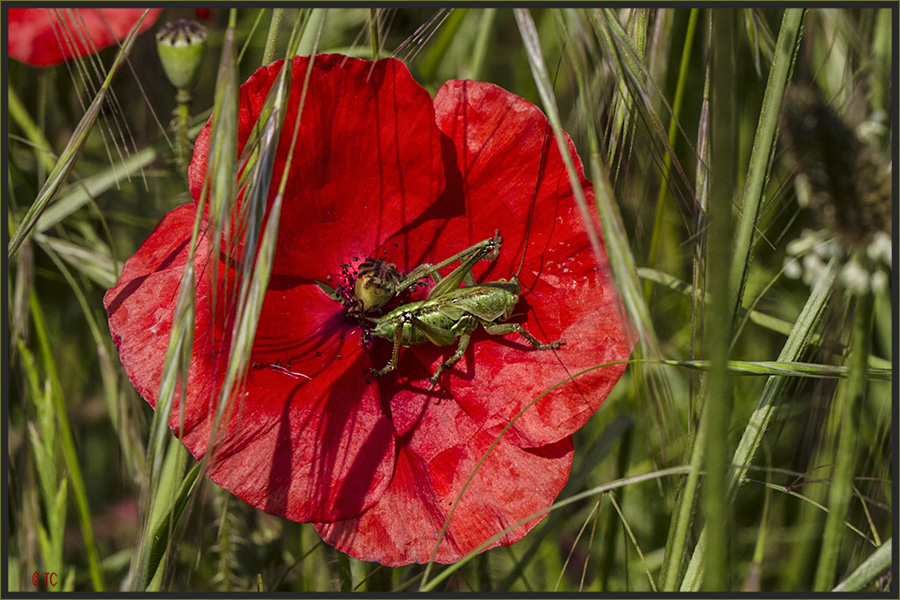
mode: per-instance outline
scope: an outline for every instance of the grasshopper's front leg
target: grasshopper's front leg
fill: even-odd
[[[402,325],[398,325],[394,331],[393,340],[392,355],[386,366],[381,369],[370,369],[370,371],[376,378],[394,370],[396,367],[399,357],[399,353],[401,345]]]
[[[566,341],[562,338],[553,342],[544,344],[540,342],[532,335],[525,330],[520,324],[516,323],[485,324],[483,326],[486,332],[491,335],[506,335],[513,332],[519,333],[532,344],[535,349],[540,350],[558,349]]]

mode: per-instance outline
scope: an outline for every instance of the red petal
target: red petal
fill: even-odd
[[[442,87],[435,99],[438,125],[457,150],[458,178],[449,177],[448,192],[441,200],[441,205],[463,204],[465,217],[424,222],[417,232],[428,245],[428,259],[434,263],[500,231],[504,241],[500,257],[492,264],[483,262],[475,269],[478,282],[508,278],[517,272],[527,237],[524,265],[519,275],[524,292],[515,310],[524,328],[544,343],[565,337],[566,344],[558,351],[538,351],[515,333],[500,338],[486,335],[479,327],[465,358],[441,378],[442,384],[465,411],[494,434],[498,432],[526,405],[543,392],[584,369],[609,362],[626,360],[633,345],[626,338],[624,323],[605,257],[593,256],[581,216],[576,207],[565,168],[544,116],[534,105],[489,83],[450,81]],[[592,371],[551,392],[519,418],[508,435],[521,446],[537,447],[562,439],[579,429],[600,405],[626,367],[619,365]],[[403,350],[398,372],[407,374],[410,380],[423,379],[455,350],[422,346]],[[400,385],[395,377],[391,406],[399,406],[414,401],[424,386]],[[569,146],[590,206],[594,196],[570,141]],[[546,162],[531,214],[543,146],[547,148]],[[384,353],[385,343],[375,349]]]
[[[333,523],[317,523],[316,527],[325,541],[361,560],[377,561],[388,566],[428,562],[450,510],[479,461],[494,440],[452,402],[430,403],[421,407],[418,427],[399,450],[393,482],[378,503],[359,517]],[[572,438],[565,438],[550,446],[528,450],[520,449],[503,438],[490,453],[468,485],[454,510],[445,539],[441,543],[434,560],[443,563],[454,562],[506,528],[550,506],[567,481],[572,457]],[[542,519],[541,515],[507,533],[489,546],[508,545],[519,540]]]
[[[335,356],[306,356],[285,368],[272,364],[271,353],[284,357],[278,349],[262,348],[242,390],[230,411],[228,420],[214,432],[214,408],[223,377],[228,347],[210,307],[212,300],[205,283],[209,246],[204,238],[198,246],[195,262],[199,270],[193,355],[182,416],[176,408],[169,424],[176,432],[183,421],[184,443],[197,458],[204,456],[214,441],[217,449],[208,473],[215,482],[266,511],[300,521],[346,518],[357,514],[375,502],[389,483],[394,461],[394,443],[390,424],[381,411],[377,387],[365,378],[370,362],[353,337],[342,339],[331,321],[318,322],[318,341]],[[180,280],[188,258],[188,246],[196,212],[193,204],[179,208],[167,215],[136,254],[126,262],[119,282],[104,297],[112,333],[124,367],[136,389],[155,408]],[[260,330],[271,330],[264,305]],[[285,348],[306,343],[285,336]],[[318,290],[320,304],[338,306]],[[310,382],[296,373],[311,376]]]
[[[315,279],[339,272],[339,263],[359,254],[365,257],[436,201],[444,185],[439,133],[435,125],[433,104],[427,92],[413,80],[404,64],[391,58],[373,63],[339,55],[319,55],[314,60],[280,222],[275,273]],[[282,60],[260,69],[241,86],[239,144],[241,149],[256,121],[266,96],[281,69]],[[295,57],[293,66],[291,95],[272,179],[273,194],[281,178],[310,57]],[[209,141],[209,124],[198,136],[189,173],[192,197],[199,198],[205,174]]]
[[[146,9],[12,9],[8,9],[9,23],[8,50],[10,57],[34,66],[49,66],[92,53],[125,39],[134,25],[144,13]],[[162,9],[151,9],[140,25],[139,32],[147,31],[157,19]]]

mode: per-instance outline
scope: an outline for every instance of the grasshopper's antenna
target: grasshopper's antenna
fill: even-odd
[[[547,155],[549,147],[548,141],[551,125],[548,117],[541,145],[541,153],[537,178],[526,223],[526,230],[525,241],[519,266],[514,277],[518,280],[518,277],[524,265],[524,259],[527,249],[537,196],[540,185],[546,165]],[[565,41],[564,41],[557,64],[554,76],[553,85],[554,90],[557,81],[561,65],[562,53],[565,47]]]

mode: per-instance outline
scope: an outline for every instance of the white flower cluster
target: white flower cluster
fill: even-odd
[[[868,292],[879,293],[887,289],[889,283],[888,274],[892,265],[892,244],[890,236],[884,232],[878,232],[863,254],[854,255],[844,262],[839,275],[840,282],[849,290],[856,293]],[[843,255],[845,251],[829,232],[823,229],[816,231],[805,229],[800,237],[788,243],[786,250],[788,255],[784,261],[784,274],[791,279],[800,279],[809,286],[814,285],[821,275],[828,261],[837,256]]]

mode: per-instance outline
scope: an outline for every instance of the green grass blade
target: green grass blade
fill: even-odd
[[[830,591],[837,592],[856,592],[862,590],[882,575],[890,571],[892,563],[892,553],[893,547],[892,538],[889,538],[880,546],[855,570],[845,579]]]
[[[798,50],[807,8],[785,9],[770,71],[754,141],[745,185],[742,193],[741,206],[734,243],[733,261],[731,270],[730,291],[736,307],[740,307],[752,257],[751,253],[758,222],[758,216],[765,197],[765,187],[771,162],[775,152],[776,133],[782,97],[790,77]]]
[[[9,86],[7,93],[7,104],[9,117],[23,132],[26,138],[35,147],[35,155],[47,172],[52,171],[55,166],[55,162],[52,157],[53,153],[52,147],[41,129],[33,120],[18,97],[13,86]]]
[[[789,361],[751,361],[729,360],[726,365],[729,371],[742,374],[766,376],[812,378],[817,379],[843,379],[849,377],[850,369],[846,367],[823,364],[817,364]],[[690,361],[662,360],[662,364],[677,366],[706,371],[710,369],[710,361],[688,360]],[[866,376],[868,380],[888,382],[892,380],[892,369],[867,367]]]
[[[670,148],[674,148],[677,140],[678,124],[689,74],[690,60],[697,23],[699,19],[699,9],[693,8],[691,10],[683,47],[674,98],[672,104],[672,113],[668,131],[668,140]],[[656,208],[650,246],[647,261],[647,268],[654,268],[657,262],[667,204],[666,200],[669,189],[668,183],[673,159],[671,152],[665,152],[664,159],[662,178],[656,202]],[[648,282],[644,289],[645,295],[649,300],[651,288]]]
[[[567,488],[576,490],[582,488],[588,480],[596,465],[601,463],[606,457],[610,455],[617,444],[634,426],[634,422],[629,418],[623,415],[615,418],[603,431],[602,435],[597,437],[589,448],[585,449],[581,467],[570,475]],[[498,584],[496,589],[505,590],[511,589],[512,584],[522,576],[528,566],[537,556],[545,540],[561,529],[566,519],[571,516],[562,511],[554,511],[542,522],[537,530],[530,533],[528,537],[530,544],[521,555],[510,573]]]
[[[156,408],[153,416],[148,447],[148,462],[146,510],[142,538],[132,561],[132,583],[142,591],[151,584],[156,570],[150,567],[152,560],[151,553],[160,551],[153,538],[154,516],[172,503],[176,493],[172,485],[162,486],[164,464],[180,451],[170,448],[173,442],[169,431],[170,417],[176,401],[182,401],[186,396],[185,390],[179,388],[187,381],[192,352],[195,315],[196,286],[206,284],[197,280],[195,260],[209,191],[207,181],[199,201],[189,247],[188,256],[175,304],[173,321],[162,372]],[[210,142],[208,181],[213,181],[209,214],[211,235],[214,241],[211,256],[218,256],[218,245],[225,227],[221,215],[227,214],[234,200],[237,129],[236,107],[238,90],[234,54],[235,11],[231,10],[228,30],[225,35],[216,90],[216,98]],[[213,272],[212,276],[216,281],[217,273]],[[169,452],[163,449],[169,444]]]
[[[595,496],[635,484],[689,473],[691,468],[684,466],[677,466],[648,473],[627,477],[592,488],[555,503],[549,507],[525,517],[488,539],[459,561],[447,567],[436,576],[422,585],[419,590],[423,592],[433,591],[435,587],[460,569],[482,551],[504,535],[523,524],[531,520],[542,516],[551,511],[557,510]]]
[[[480,16],[477,36],[474,47],[471,54],[471,61],[469,68],[468,76],[474,80],[479,80],[488,50],[488,41],[494,26],[497,10],[496,8],[486,8]]]
[[[741,308],[739,313],[741,317],[747,316],[750,321],[766,329],[786,336],[790,335],[796,325],[789,322],[754,309]],[[673,290],[686,295],[694,295],[694,287],[688,283],[660,271],[643,267],[639,267],[635,270],[640,278],[653,281]],[[869,368],[878,373],[892,368],[892,362],[888,359],[869,355]],[[817,332],[813,332],[806,341],[807,344],[821,347],[823,343],[823,336]],[[840,345],[836,345],[834,352],[841,354],[845,349]],[[890,312],[885,306],[885,315]],[[828,343],[835,344],[834,340]]]
[[[60,192],[59,198],[41,214],[35,226],[35,232],[43,232],[64,220],[100,194],[114,187],[122,177],[129,177],[151,164],[170,150],[170,145],[164,140],[160,140],[124,158],[113,168],[108,168],[96,174],[67,185]],[[189,135],[195,138],[202,125],[196,125],[189,130]]]

